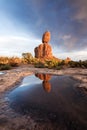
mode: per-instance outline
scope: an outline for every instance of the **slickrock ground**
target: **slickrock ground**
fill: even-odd
[[[45,121],[41,119],[41,120],[37,118],[35,122],[32,117],[32,113],[30,117],[30,115],[25,116],[16,113],[10,108],[8,104],[9,104],[8,98],[6,98],[6,96],[9,92],[12,89],[20,83],[25,76],[30,75],[34,73],[45,73],[59,75],[69,75],[76,79],[80,81],[80,84],[76,84],[76,87],[81,87],[87,89],[87,69],[75,68],[68,68],[60,70],[45,69],[39,68],[35,68],[32,66],[23,66],[11,70],[5,71],[4,70],[5,74],[0,75],[0,130],[43,130],[47,128],[47,130],[61,130],[68,129],[62,126],[62,125],[58,127],[56,125],[52,126],[52,123],[50,124],[49,120]],[[44,121],[44,125],[43,123]]]
[[[81,83],[79,87],[82,87],[87,88],[87,69],[75,68],[68,68],[60,70],[56,70],[44,68],[35,68],[32,66],[25,66],[21,67],[18,67],[14,69],[6,71],[3,71],[6,73],[2,75],[0,75],[0,92],[2,92],[8,89],[13,86],[17,85],[23,78],[24,77],[31,74],[36,73],[45,73],[59,75],[69,75],[78,80],[80,80]]]

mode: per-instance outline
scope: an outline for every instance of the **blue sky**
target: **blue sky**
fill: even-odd
[[[0,55],[11,56],[20,56],[24,52],[31,52],[34,56],[34,48],[39,45],[42,42],[41,37],[42,39],[42,34],[47,30],[51,32],[51,39],[50,43],[53,49],[53,54],[58,57],[61,58],[71,57],[73,60],[77,60],[82,59],[82,60],[87,59],[87,8],[87,0],[36,0],[0,0]]]

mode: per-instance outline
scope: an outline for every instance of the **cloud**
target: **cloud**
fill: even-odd
[[[38,16],[37,24],[36,28],[42,28],[39,30],[40,32],[37,32],[37,36],[41,36],[41,34],[40,33],[44,32],[45,29],[51,31],[52,37],[51,43],[52,45],[57,47],[58,48],[62,47],[64,51],[72,51],[76,50],[78,51],[82,49],[87,48],[87,42],[83,42],[85,41],[83,40],[87,41],[87,1],[85,0],[64,0],[54,1],[46,0],[42,1],[37,0],[37,2],[34,2],[33,0],[33,5],[39,17]],[[61,34],[63,36],[62,39],[57,35]],[[69,37],[66,37],[67,36]]]
[[[33,51],[32,49],[40,43],[37,39],[41,39],[43,33],[48,29],[51,33],[51,40],[50,42],[53,48],[57,47],[57,51],[63,53],[72,51],[73,52],[78,51],[76,52],[83,51],[87,46],[87,0],[39,0],[13,0],[6,1],[8,0],[2,0],[4,1],[0,1],[0,36],[5,36],[8,34],[12,36],[8,39],[5,37],[7,41],[4,41],[4,45],[6,45],[2,48],[5,49],[5,47],[9,45],[12,49],[18,50],[16,48],[20,47],[19,51],[24,49]],[[15,47],[14,48],[11,46],[15,45]]]
[[[71,38],[71,35],[65,35],[61,37],[63,40],[67,40]]]
[[[75,52],[70,52],[58,53],[60,54],[56,53],[55,54],[56,56],[61,59],[67,59],[65,58],[69,57],[73,60],[75,61],[80,60],[87,60],[87,50],[83,50],[85,51],[78,51],[80,52],[74,51]]]
[[[74,18],[77,20],[87,20],[87,12],[86,14],[87,10],[87,0],[71,0],[69,1],[71,6],[75,9],[75,13],[73,10],[74,14]]]
[[[0,38],[0,44],[1,42],[0,47],[0,54],[3,55],[1,54],[7,55],[12,54],[10,55],[15,55],[22,56],[20,55],[24,52],[29,52],[33,54],[34,54],[33,49],[34,51],[34,47],[38,45],[39,42],[40,44],[40,40],[38,39],[33,38],[35,37],[27,37],[29,38],[25,37],[22,37],[18,36],[20,37],[16,36],[3,36],[1,37]]]

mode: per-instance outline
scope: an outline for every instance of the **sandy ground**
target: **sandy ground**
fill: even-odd
[[[25,76],[30,75],[34,73],[44,73],[60,75],[67,75],[71,76],[77,80],[81,81],[80,82],[80,85],[77,84],[76,87],[79,87],[87,89],[87,69],[75,68],[68,68],[60,70],[54,70],[45,68],[35,68],[31,66],[23,66],[11,70],[5,71],[4,70],[5,74],[0,75],[0,130],[66,130],[65,127],[61,126],[58,126],[52,124],[54,123],[50,123],[49,120],[44,122],[45,121],[43,121],[39,119],[35,119],[38,121],[35,121],[30,115],[24,116],[16,113],[8,106],[9,102],[7,98],[6,99],[6,94],[13,88],[19,84]]]

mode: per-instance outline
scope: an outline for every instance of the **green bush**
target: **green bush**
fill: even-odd
[[[0,66],[0,70],[7,70],[11,69],[11,66],[7,64],[2,65]]]
[[[87,60],[83,61],[82,62],[82,67],[83,67],[87,68]]]
[[[56,66],[55,69],[58,70],[62,69],[62,66]]]
[[[85,61],[80,61],[82,60],[78,61],[69,61],[66,65],[66,61],[65,60],[59,61],[55,59],[48,60],[42,61],[35,59],[34,62],[35,67],[40,68],[44,68],[55,69],[59,69],[57,70],[64,68],[70,67],[75,68],[87,68],[87,60]]]
[[[29,53],[22,53],[23,61],[23,63],[25,63],[29,64],[33,63],[33,58],[32,54],[28,52]]]
[[[45,66],[43,62],[40,61],[36,63],[35,66],[37,68],[45,68]]]
[[[48,68],[56,68],[54,67],[58,66],[58,61],[54,59],[50,60],[46,60],[45,62],[45,66]]]
[[[78,69],[78,67],[83,68],[87,68],[87,61],[83,61],[79,60],[81,61],[71,61],[67,64],[71,65],[69,66],[75,68],[77,67]]]

